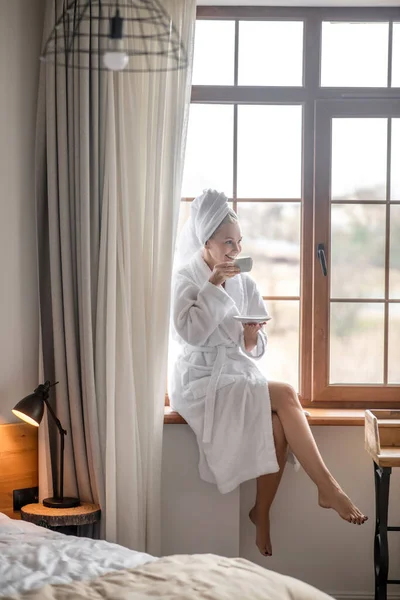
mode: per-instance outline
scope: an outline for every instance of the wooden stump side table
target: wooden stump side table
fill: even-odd
[[[26,505],[21,508],[21,519],[46,528],[68,534],[78,535],[80,527],[86,525],[93,524],[99,521],[101,517],[101,510],[99,505],[95,504],[82,502],[79,506],[65,509],[51,508],[45,506],[41,503],[35,503]]]
[[[400,531],[400,526],[388,526],[388,514],[390,483],[390,479],[393,467],[400,467],[400,410],[367,410],[365,414],[365,448],[373,459],[375,494],[375,525],[374,548],[375,592],[375,600],[387,600],[387,584],[400,584],[400,579],[388,579],[389,567],[388,531]]]

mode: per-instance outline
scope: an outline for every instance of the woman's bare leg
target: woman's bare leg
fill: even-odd
[[[343,519],[356,524],[363,524],[367,519],[342,490],[327,468],[321,456],[295,391],[292,387],[284,383],[270,382],[269,388],[271,403],[271,409],[278,414],[284,430],[286,438],[291,449],[306,472],[318,488],[320,506],[335,509]]]
[[[256,526],[256,543],[261,553],[265,556],[272,556],[272,548],[270,538],[270,527],[269,512],[281,480],[287,459],[288,450],[288,446],[282,425],[277,414],[273,412],[272,419],[272,423],[276,453],[279,469],[278,473],[273,473],[261,476],[257,478],[257,492],[255,506],[250,510],[249,517]]]

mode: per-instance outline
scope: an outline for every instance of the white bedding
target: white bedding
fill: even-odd
[[[157,559],[147,554],[131,550],[105,541],[64,535],[23,521],[12,520],[0,512],[0,597],[7,596],[42,587],[46,584],[63,583],[91,579],[109,572],[139,566]]]
[[[274,572],[241,558],[227,558],[210,554],[200,555],[178,555],[161,558],[156,561],[131,569],[116,571],[89,581],[57,585],[47,585],[38,590],[28,592],[6,600],[73,600],[232,600],[333,600],[332,598],[303,582]]]

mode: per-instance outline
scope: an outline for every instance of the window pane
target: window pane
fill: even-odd
[[[389,286],[389,297],[392,299],[400,299],[400,205],[391,205],[390,210],[390,263]],[[400,355],[400,346],[399,348],[399,357]]]
[[[197,85],[233,85],[234,81],[235,32],[235,25],[234,21],[230,21],[196,20],[193,72],[192,84]]]
[[[239,198],[301,198],[302,138],[302,106],[279,106],[273,105],[261,106],[238,106],[238,180],[237,185]]]
[[[392,56],[392,87],[400,87],[400,23],[393,23],[393,33]]]
[[[233,165],[233,105],[201,104],[191,104],[189,122],[182,192],[182,197],[194,197],[198,195],[206,188],[212,188],[225,193],[228,197],[232,197]]]
[[[300,203],[238,203],[237,209],[243,237],[242,254],[251,256],[254,260],[252,274],[263,296],[298,296],[300,292]]]
[[[385,245],[386,207],[381,205],[349,204],[339,205],[335,203],[332,207],[331,218],[331,298],[384,298],[385,290]]]
[[[299,366],[299,301],[266,301],[268,313],[272,316],[272,320],[265,326],[265,330],[268,336],[268,348],[263,358],[256,363],[268,380],[283,381],[289,383],[297,390],[299,386],[299,378],[298,374]]]
[[[400,118],[392,118],[391,159],[391,200],[400,200]]]
[[[384,305],[380,303],[371,303],[331,302],[330,327],[330,384],[372,384],[383,383],[384,313]]]
[[[239,21],[239,56],[238,85],[271,86],[302,86],[303,82],[303,22],[277,21]]]
[[[386,200],[386,167],[387,145],[387,118],[334,118],[332,124],[332,166],[331,197],[335,200],[361,199],[366,200]]]
[[[321,85],[327,87],[387,87],[388,79],[388,41],[389,23],[364,23],[322,22],[322,52]]]
[[[400,304],[391,304],[389,307],[389,338],[388,361],[388,383],[392,383],[400,384],[400,361],[399,357],[400,341]]]

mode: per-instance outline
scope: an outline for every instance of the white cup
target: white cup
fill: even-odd
[[[250,257],[242,257],[235,259],[234,264],[239,268],[241,272],[250,272],[252,268],[253,264],[253,259]]]

